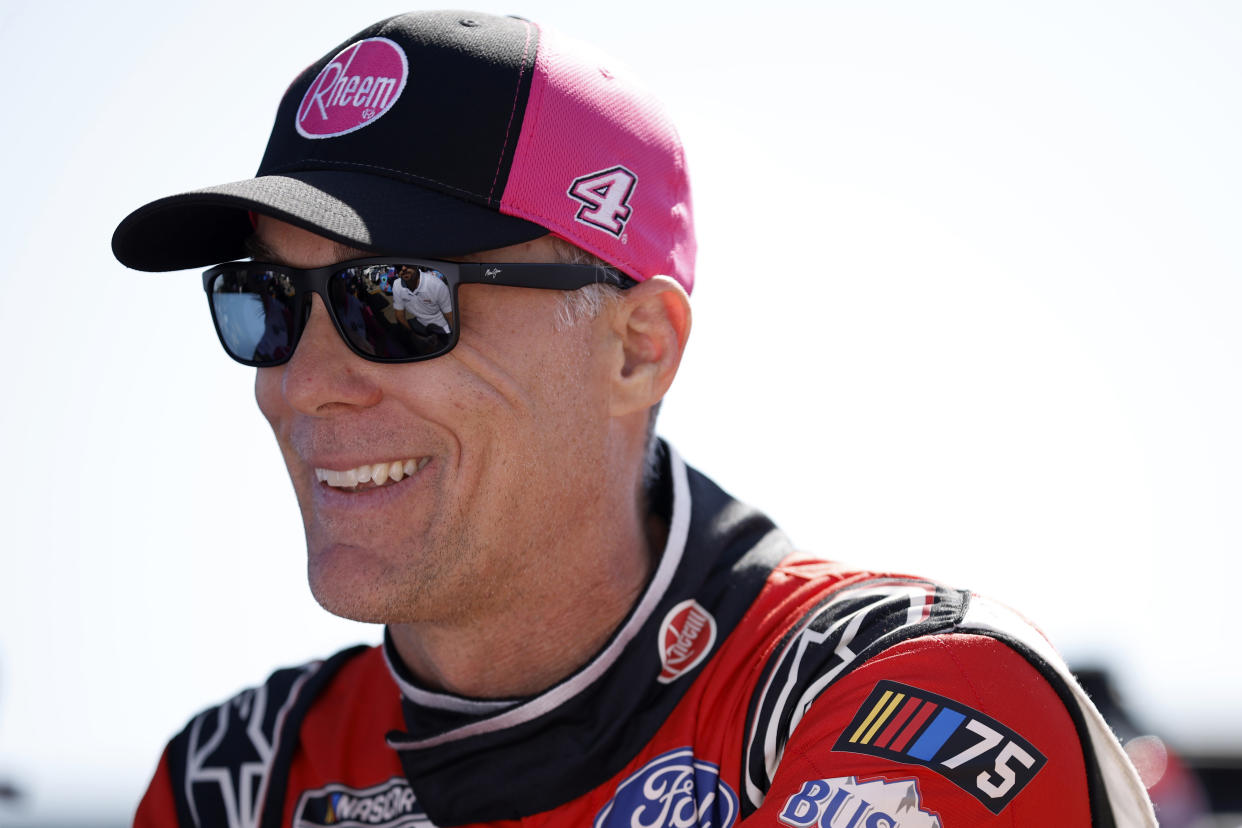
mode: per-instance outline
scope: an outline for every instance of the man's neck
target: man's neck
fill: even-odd
[[[578,565],[568,571],[558,568],[556,578],[541,578],[514,597],[496,603],[504,605],[491,613],[474,613],[450,622],[422,621],[388,626],[398,655],[417,680],[429,689],[475,698],[518,698],[538,694],[573,673],[601,650],[641,596],[664,546],[667,530],[662,519],[649,516],[644,527],[635,526],[625,539],[613,538],[606,553],[597,556],[577,555]]]

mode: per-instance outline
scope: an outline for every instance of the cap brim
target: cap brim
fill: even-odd
[[[248,256],[244,240],[253,232],[248,212],[272,216],[336,241],[376,254],[398,254],[433,258],[453,256],[521,243],[549,233],[543,226],[407,182],[364,173],[320,170],[259,177],[161,198],[136,209],[119,224],[112,238],[113,254],[126,266],[143,271],[168,271],[207,266]]]

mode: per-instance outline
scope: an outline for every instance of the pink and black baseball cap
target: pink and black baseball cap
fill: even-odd
[[[620,67],[587,46],[523,19],[454,11],[401,14],[368,27],[306,69],[284,94],[257,177],[162,198],[137,209],[122,221],[113,235],[113,252],[123,264],[139,270],[164,271],[205,266],[245,257],[252,212],[276,217],[342,243],[379,254],[442,258],[511,245],[552,233],[605,260],[638,281],[663,273],[692,289],[696,248],[688,176],[680,139],[661,105]]]

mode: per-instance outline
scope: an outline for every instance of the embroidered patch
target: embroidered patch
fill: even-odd
[[[804,783],[800,791],[789,798],[779,816],[781,823],[796,828],[808,828],[815,825],[826,828],[944,828],[938,814],[922,808],[917,779],[907,778],[890,781],[881,776],[862,783],[854,776],[822,780],[811,780]]]
[[[695,600],[689,599],[678,604],[669,611],[661,624],[659,635],[660,653],[663,668],[658,678],[661,683],[670,683],[696,666],[706,657],[715,642],[717,627],[714,617]]]
[[[629,203],[638,182],[638,177],[626,167],[620,165],[582,176],[574,180],[567,191],[567,195],[582,204],[575,216],[576,220],[621,238],[626,225],[632,215],[632,208]]]
[[[404,89],[408,76],[408,62],[404,51],[392,40],[379,37],[362,40],[343,49],[323,68],[307,90],[295,114],[295,125],[299,134],[308,139],[330,138],[350,133],[369,125],[392,108]]]
[[[717,764],[695,759],[691,748],[687,747],[666,752],[654,758],[619,785],[613,797],[598,813],[593,823],[594,828],[731,828],[740,809],[737,795],[719,775]]]
[[[901,763],[921,765],[937,772],[973,796],[995,814],[999,814],[1045,765],[1047,759],[1028,741],[998,721],[957,701],[897,682],[879,681],[835,744],[833,750],[873,755]]]
[[[330,784],[322,788],[304,792],[299,799],[293,818],[293,828],[321,828],[328,825],[337,828],[435,828],[418,804],[407,780],[398,776],[379,785],[359,790],[337,783]]]

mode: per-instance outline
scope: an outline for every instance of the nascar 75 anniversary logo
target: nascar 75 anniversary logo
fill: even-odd
[[[1042,768],[1047,760],[1032,744],[998,721],[958,702],[908,685],[886,680],[877,684],[835,744],[833,750],[872,755],[903,763],[921,765],[935,771],[972,795],[995,814],[999,814]]]

